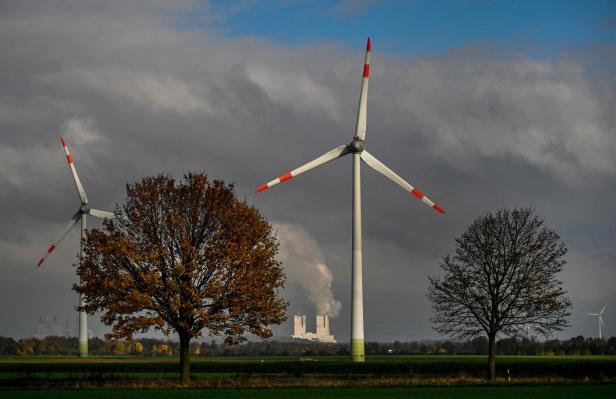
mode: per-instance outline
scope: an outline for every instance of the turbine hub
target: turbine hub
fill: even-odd
[[[91,208],[88,204],[83,204],[80,208],[80,210],[82,214],[86,214],[90,212]]]
[[[364,141],[358,138],[354,138],[354,139],[348,146],[351,152],[354,153],[361,153],[364,149]]]

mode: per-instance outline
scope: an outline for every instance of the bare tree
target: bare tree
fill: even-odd
[[[500,333],[511,336],[518,336],[531,325],[534,332],[547,336],[552,332],[561,330],[566,327],[571,303],[556,276],[562,270],[567,249],[555,232],[543,226],[543,220],[536,216],[532,208],[512,209],[501,209],[494,214],[490,213],[475,220],[456,242],[455,255],[444,257],[440,266],[445,274],[442,278],[430,276],[428,296],[434,311],[432,319],[436,331],[458,338],[469,338],[485,333],[488,338],[488,358],[489,380],[495,380],[496,335]]]
[[[284,281],[282,266],[275,258],[278,246],[269,223],[252,207],[237,199],[232,186],[219,180],[209,181],[204,174],[188,174],[180,183],[165,175],[147,178],[127,188],[127,198],[123,208],[116,211],[116,220],[105,220],[103,231],[95,229],[87,232],[84,248],[85,256],[77,271],[81,282],[73,288],[85,297],[87,304],[82,308],[90,313],[103,311],[102,321],[114,327],[108,338],[131,338],[134,333],[154,328],[166,334],[177,332],[180,340],[180,367],[182,385],[189,382],[189,346],[191,338],[199,336],[205,327],[211,335],[224,334],[226,343],[236,343],[245,339],[246,331],[261,337],[272,336],[270,326],[284,321],[287,304],[277,296]]]

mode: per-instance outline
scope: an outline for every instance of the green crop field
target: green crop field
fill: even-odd
[[[484,373],[486,358],[482,356],[379,356],[369,357],[365,363],[351,363],[347,357],[325,356],[308,358],[286,357],[194,357],[191,363],[191,370],[196,373],[252,373],[331,374],[335,375],[354,374],[390,374],[451,375],[462,374],[479,376]],[[29,375],[36,373],[176,373],[178,361],[177,357],[94,357],[83,359],[72,357],[0,357],[0,379],[3,373],[20,373]],[[616,376],[616,356],[501,356],[496,359],[499,375],[528,376],[594,377],[602,375],[612,377]]]
[[[481,387],[404,387],[382,388],[307,388],[285,389],[217,389],[213,390],[195,389],[169,390],[131,390],[121,389],[107,390],[103,389],[93,390],[8,390],[0,391],[0,396],[4,398],[25,399],[102,399],[106,398],[121,399],[148,399],[152,397],[174,399],[221,398],[271,399],[312,398],[326,399],[331,398],[347,398],[351,399],[376,398],[392,399],[397,398],[422,399],[456,399],[460,398],[505,399],[566,399],[570,398],[575,399],[589,398],[596,399],[610,399],[616,397],[616,385],[612,384],[595,385],[591,384],[583,385],[551,386]]]
[[[127,364],[176,364],[179,360],[177,356],[94,356],[86,358],[80,358],[73,356],[0,356],[0,368],[13,364],[106,364],[110,363]],[[286,356],[218,356],[214,357],[196,356],[191,357],[191,364],[211,364],[240,363],[245,364],[276,363],[295,363],[302,360],[306,363],[344,363],[351,364],[348,356],[331,356],[310,356],[306,357]],[[365,364],[381,364],[410,363],[423,364],[436,363],[469,364],[484,364],[487,360],[486,356],[446,355],[380,355],[376,356],[368,356]],[[497,363],[506,364],[569,364],[579,362],[599,363],[604,362],[616,364],[616,356],[612,355],[555,356],[504,356],[497,356]]]
[[[495,386],[487,385],[485,379],[486,358],[482,356],[372,356],[364,363],[351,363],[347,357],[329,356],[304,358],[288,357],[194,357],[191,363],[192,389],[175,389],[179,378],[177,357],[92,357],[84,359],[73,357],[0,357],[0,398],[143,398],[152,396],[174,398],[236,398],[368,398],[576,398],[591,397],[595,399],[616,397],[616,356],[501,356],[497,358],[498,379]]]

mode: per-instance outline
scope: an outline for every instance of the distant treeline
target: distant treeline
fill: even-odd
[[[194,342],[191,346],[191,353],[198,356],[305,356],[328,355],[346,355],[350,353],[348,344],[328,344],[306,341],[285,341],[267,340],[230,346],[213,341],[200,343]],[[616,337],[601,340],[579,336],[568,340],[547,340],[542,342],[528,339],[505,338],[497,341],[497,355],[616,355]],[[366,343],[366,354],[371,355],[483,355],[487,354],[488,346],[487,338],[480,337],[467,341],[421,341],[384,343],[372,342]],[[129,341],[116,340],[108,341],[98,338],[89,339],[89,353],[94,356],[114,355],[167,356],[179,353],[179,342],[146,338]],[[35,338],[16,340],[12,338],[0,337],[0,355],[26,356],[35,355],[78,355],[78,339],[71,337],[50,336],[42,339]]]

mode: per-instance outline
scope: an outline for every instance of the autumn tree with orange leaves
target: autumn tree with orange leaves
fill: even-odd
[[[226,342],[232,344],[244,341],[246,332],[266,339],[272,335],[270,326],[284,322],[287,303],[278,296],[284,282],[283,266],[275,258],[278,248],[271,226],[256,209],[237,199],[233,187],[220,180],[209,181],[205,174],[187,174],[181,182],[164,175],[144,178],[140,182],[127,186],[126,204],[116,208],[116,220],[105,220],[103,228],[90,230],[86,233],[83,262],[76,268],[81,282],[74,286],[75,291],[84,295],[87,303],[83,308],[89,313],[102,312],[102,321],[113,328],[107,338],[131,338],[134,333],[156,329],[166,334],[177,333],[180,341],[180,356],[181,384],[188,384],[190,376],[189,349],[190,340],[206,328],[211,335],[224,335]]]

